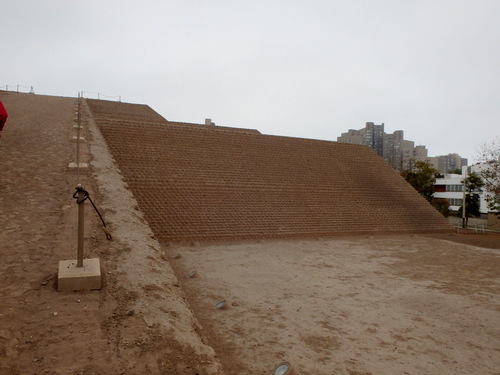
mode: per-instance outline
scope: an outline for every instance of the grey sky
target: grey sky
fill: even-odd
[[[427,146],[430,157],[455,152],[472,161],[480,145],[500,135],[500,0],[246,0],[174,0],[88,0],[84,1],[40,0],[0,0],[2,58],[0,64],[0,86],[21,84],[34,87],[36,93],[76,97],[79,91],[96,92],[111,96],[121,95],[122,101],[147,104],[169,120],[201,123],[209,117],[218,125],[257,129],[266,134],[333,140],[343,132],[364,127],[365,122],[385,123],[386,131],[404,130],[405,138]]]

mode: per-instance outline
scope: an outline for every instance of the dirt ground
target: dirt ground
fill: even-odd
[[[242,374],[270,374],[279,361],[288,360],[294,365],[296,374],[500,374],[500,241],[498,235],[384,236],[306,240],[160,246],[144,220],[93,123],[84,123],[83,135],[87,140],[82,151],[90,164],[89,172],[82,171],[80,179],[105,218],[114,239],[107,241],[91,206],[86,204],[85,256],[100,258],[104,285],[99,291],[57,293],[57,262],[76,257],[77,206],[73,197],[78,175],[67,164],[75,161],[75,99],[0,93],[10,115],[0,145],[0,374]],[[218,310],[214,304],[226,299],[228,309]]]
[[[452,240],[463,240],[465,236],[447,235],[442,239],[420,236],[386,236],[211,245],[207,246],[173,246],[165,247],[200,322],[228,374],[271,374],[274,366],[284,361],[294,364],[296,374],[500,374],[500,235],[469,235],[467,242],[486,242],[497,250],[458,244]],[[219,301],[226,301],[226,310],[214,308]]]

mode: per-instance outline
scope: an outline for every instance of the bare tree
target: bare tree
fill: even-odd
[[[500,137],[495,138],[492,142],[483,144],[480,150],[480,155],[478,159],[486,165],[480,173],[485,183],[484,188],[486,192],[486,200],[488,203],[488,208],[493,211],[496,211],[496,215],[500,215]]]

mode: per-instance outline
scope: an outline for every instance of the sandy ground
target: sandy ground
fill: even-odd
[[[270,374],[276,364],[285,359],[294,365],[298,374],[500,374],[499,235],[391,236],[215,244],[165,245],[161,247],[152,234],[92,123],[86,123],[84,135],[89,143],[82,151],[90,160],[90,172],[81,174],[81,181],[103,213],[114,240],[107,241],[89,204],[86,209],[85,256],[101,258],[103,286],[102,290],[65,293],[56,292],[57,262],[76,257],[77,205],[72,197],[77,180],[75,172],[68,170],[68,163],[75,161],[74,126],[75,99],[0,93],[10,115],[0,146],[0,374],[223,374]],[[213,305],[226,299],[228,308],[218,311]]]
[[[500,238],[497,234],[490,242],[497,250],[468,246],[440,239],[412,236],[325,239],[282,242],[223,244],[207,246],[169,246],[165,247],[202,325],[228,374],[269,374],[280,361],[290,361],[299,374],[500,374]],[[217,310],[214,305],[224,299],[228,305],[226,310]]]

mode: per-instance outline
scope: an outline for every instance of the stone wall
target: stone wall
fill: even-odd
[[[413,233],[452,230],[447,221],[370,148],[364,146],[325,141],[265,135],[253,130],[246,130],[207,125],[187,124],[167,121],[147,106],[94,100],[86,101],[117,163],[156,236],[162,241],[182,241],[326,236],[339,234],[370,233]]]

